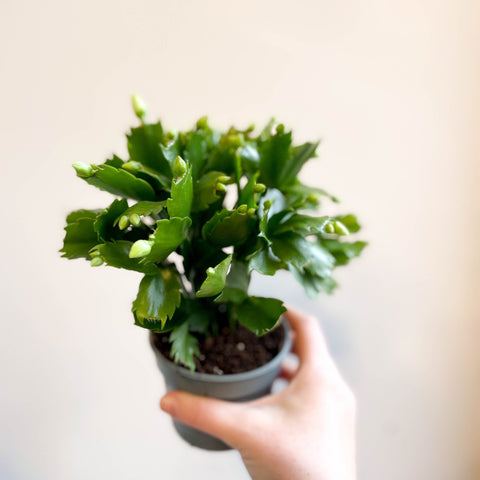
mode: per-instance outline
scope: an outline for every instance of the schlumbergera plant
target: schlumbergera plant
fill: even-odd
[[[272,121],[258,134],[253,127],[242,130],[232,127],[225,132],[212,129],[205,118],[201,118],[192,130],[176,133],[165,130],[161,123],[146,123],[143,102],[134,95],[133,102],[134,110],[141,123],[127,134],[129,160],[125,161],[116,155],[99,165],[80,163],[73,164],[78,176],[88,183],[117,197],[107,208],[95,210],[76,210],[67,216],[66,234],[61,252],[69,259],[82,258],[89,260],[92,266],[106,265],[143,273],[132,309],[136,325],[158,333],[170,332],[171,358],[194,370],[194,356],[198,354],[198,337],[218,334],[220,324],[234,328],[239,322],[259,336],[274,328],[285,309],[281,300],[249,295],[248,289],[252,271],[271,276],[281,269],[289,270],[311,297],[322,291],[331,293],[336,284],[332,276],[333,270],[359,255],[366,244],[362,241],[346,242],[344,237],[359,230],[359,225],[354,215],[315,216],[299,212],[317,209],[322,196],[336,203],[336,198],[317,188],[305,185],[296,178],[305,162],[316,156],[318,142],[293,145],[291,132]]]

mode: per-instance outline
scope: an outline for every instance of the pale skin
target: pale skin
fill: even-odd
[[[355,398],[340,374],[329,352],[317,319],[292,308],[285,314],[292,328],[294,336],[294,351],[299,357],[299,367],[288,364],[283,365],[281,375],[289,381],[288,386],[280,392],[249,402],[235,403],[202,397],[179,391],[168,392],[161,400],[161,408],[179,421],[215,436],[239,451],[252,480],[354,480],[356,476],[355,453]]]

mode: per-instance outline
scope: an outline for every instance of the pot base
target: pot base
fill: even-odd
[[[291,349],[291,340],[289,336],[289,326],[284,320],[279,328],[283,328],[285,332],[283,344],[278,354],[271,361],[256,369],[241,373],[220,375],[193,372],[178,365],[169,360],[156,348],[153,335],[150,335],[150,342],[156,357],[158,366],[163,374],[165,380],[167,391],[176,390],[182,390],[194,394],[229,401],[239,402],[252,400],[268,394],[275,379],[280,371],[281,363]],[[231,449],[227,444],[218,439],[179,422],[174,421],[175,428],[182,438],[192,445],[206,450],[219,451]]]

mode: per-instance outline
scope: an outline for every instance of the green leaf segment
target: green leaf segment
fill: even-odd
[[[233,255],[229,255],[227,258],[214,267],[209,267],[206,272],[207,276],[206,280],[202,284],[200,288],[196,293],[196,297],[209,297],[217,295],[221,293],[225,288],[227,272],[230,266],[232,259]]]
[[[172,345],[173,358],[175,362],[181,362],[193,371],[195,369],[194,356],[199,354],[198,341],[195,336],[192,335],[189,330],[189,323],[187,321],[173,329],[169,339]]]
[[[132,311],[134,315],[136,324],[140,326],[158,331],[162,331],[165,327],[168,319],[172,318],[176,310],[180,305],[181,301],[180,284],[178,277],[170,268],[162,269],[155,275],[146,275],[140,283],[139,291],[137,297],[133,303]]]
[[[274,328],[285,309],[279,299],[250,296],[248,290],[252,271],[271,276],[279,270],[289,270],[312,297],[322,291],[330,293],[336,285],[332,275],[335,268],[346,264],[361,253],[367,243],[361,241],[345,242],[344,237],[357,232],[360,228],[355,215],[315,216],[308,212],[319,207],[322,197],[338,203],[337,198],[318,188],[305,185],[297,178],[305,162],[316,156],[317,141],[294,146],[292,133],[272,121],[257,135],[253,128],[242,130],[232,127],[224,132],[212,129],[204,116],[191,130],[175,133],[166,130],[161,123],[146,123],[146,110],[139,97],[133,99],[134,110],[141,123],[127,134],[128,160],[115,156],[99,165],[78,162],[74,164],[77,175],[91,185],[116,196],[112,203],[104,209],[78,209],[67,216],[62,254],[69,259],[84,258],[96,267],[104,265],[138,272],[143,275],[132,309],[136,325],[159,333],[170,331],[171,355],[174,360],[194,370],[199,338],[217,333],[222,322],[234,327],[238,322],[260,336]]]

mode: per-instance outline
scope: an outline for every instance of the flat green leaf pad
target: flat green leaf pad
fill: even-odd
[[[211,204],[216,202],[221,198],[216,189],[218,178],[224,175],[224,173],[219,171],[211,171],[200,177],[201,178],[194,183],[194,199],[192,207],[193,211],[199,211],[206,210]]]
[[[232,259],[232,255],[230,255],[227,257],[215,267],[207,269],[207,277],[196,294],[197,297],[208,297],[218,295],[222,291],[225,286],[226,279],[227,273],[231,263]]]
[[[247,215],[247,213],[237,210],[231,211],[224,209],[213,216],[204,226],[202,230],[203,237],[215,245],[222,247],[234,245],[235,246],[240,245],[246,241],[250,235],[255,222],[255,220]]]
[[[299,270],[303,270],[306,266],[310,266],[317,270],[320,274],[330,274],[335,262],[333,256],[324,248],[307,240],[300,235],[293,233],[285,233],[275,237],[272,241],[272,251],[282,262]]]
[[[275,274],[279,270],[285,268],[285,264],[276,257],[273,253],[270,247],[266,246],[266,245],[256,251],[248,257],[249,262],[248,267],[249,272],[255,270],[262,274],[271,276]]]
[[[304,235],[319,234],[324,233],[324,228],[331,217],[315,217],[299,214],[295,214],[290,216],[285,220],[279,223],[274,229],[273,234],[275,235],[288,232],[295,232]]]
[[[93,210],[80,209],[72,212],[67,216],[66,220],[67,224],[76,222],[81,218],[86,218],[95,219],[102,211],[101,209]]]
[[[257,335],[263,335],[272,329],[278,321],[282,313],[283,313],[287,310],[283,305],[282,301],[273,298],[255,297],[250,297],[240,304],[235,306],[234,311],[235,312],[239,322]]]
[[[65,235],[63,248],[59,251],[63,253],[62,256],[70,259],[81,258],[90,258],[89,252],[98,242],[97,234],[94,229],[94,218],[90,217],[91,218],[78,218],[74,223],[70,223],[65,227],[66,235]]]
[[[167,201],[167,209],[170,217],[179,217],[181,218],[189,216],[192,208],[193,192],[192,173],[192,169],[190,165],[187,165],[187,170],[181,178],[172,181],[171,196]]]
[[[169,339],[172,343],[171,352],[176,363],[180,362],[187,366],[192,371],[195,369],[194,356],[200,354],[197,340],[193,335],[189,333],[189,322],[187,321],[181,325],[173,329],[172,333],[170,335]]]
[[[94,223],[94,228],[101,240],[109,240],[118,236],[118,230],[114,228],[115,220],[124,213],[128,207],[128,204],[126,199],[117,200],[116,198],[109,207],[102,212],[96,219]]]
[[[316,157],[316,150],[320,142],[316,142],[314,143],[307,143],[293,148],[291,157],[285,164],[279,175],[279,183],[283,185],[293,183],[296,177],[305,163],[310,159]]]
[[[108,266],[136,271],[147,274],[158,274],[158,267],[151,263],[143,262],[135,258],[129,258],[129,252],[132,246],[132,242],[121,240],[114,242],[108,242],[96,246],[95,250],[99,252],[100,256]]]
[[[189,217],[183,218],[176,218],[159,220],[156,225],[158,225],[153,235],[152,239],[154,242],[150,252],[145,259],[153,263],[158,263],[164,261],[187,237],[189,228],[191,224],[191,220]]]
[[[215,300],[216,303],[224,302],[241,303],[248,297],[248,288],[250,280],[250,273],[249,275],[247,264],[239,261],[233,261],[229,272],[226,277],[225,286],[219,296]]]
[[[324,277],[307,268],[302,271],[300,271],[294,268],[290,268],[291,272],[295,278],[304,288],[306,293],[309,298],[315,298],[319,292],[323,291],[327,293],[333,293],[332,292],[336,286],[335,280],[330,276],[326,276]]]
[[[277,131],[274,135],[270,136],[266,141],[261,143],[259,148],[260,158],[260,181],[270,187],[280,187],[285,181],[283,173],[291,154],[291,149],[292,137],[290,132]]]
[[[163,138],[163,130],[160,122],[153,124],[146,124],[132,129],[130,134],[127,136],[129,153],[132,160],[137,161],[150,168],[158,172],[163,176],[171,179],[172,173],[171,167],[162,150],[161,145]]]
[[[166,205],[165,201],[158,202],[148,201],[140,201],[127,209],[119,216],[115,220],[114,225],[117,225],[121,217],[124,215],[128,217],[135,214],[141,216],[148,216],[158,214]]]
[[[366,247],[367,243],[362,241],[352,242],[342,242],[338,240],[332,239],[323,239],[320,244],[325,248],[334,256],[336,265],[339,266],[348,264],[350,260],[360,255],[364,248]]]
[[[169,269],[163,269],[156,275],[146,275],[141,281],[137,297],[133,303],[132,310],[135,316],[136,324],[145,328],[154,329],[163,329],[168,319],[172,317],[175,311],[180,305],[181,301],[180,284],[177,274]]]
[[[119,169],[106,164],[96,166],[92,175],[88,177],[81,177],[88,183],[95,186],[100,189],[119,196],[123,196],[139,200],[153,200],[155,197],[155,193],[151,185],[144,180],[136,177],[130,173],[123,169]]]

